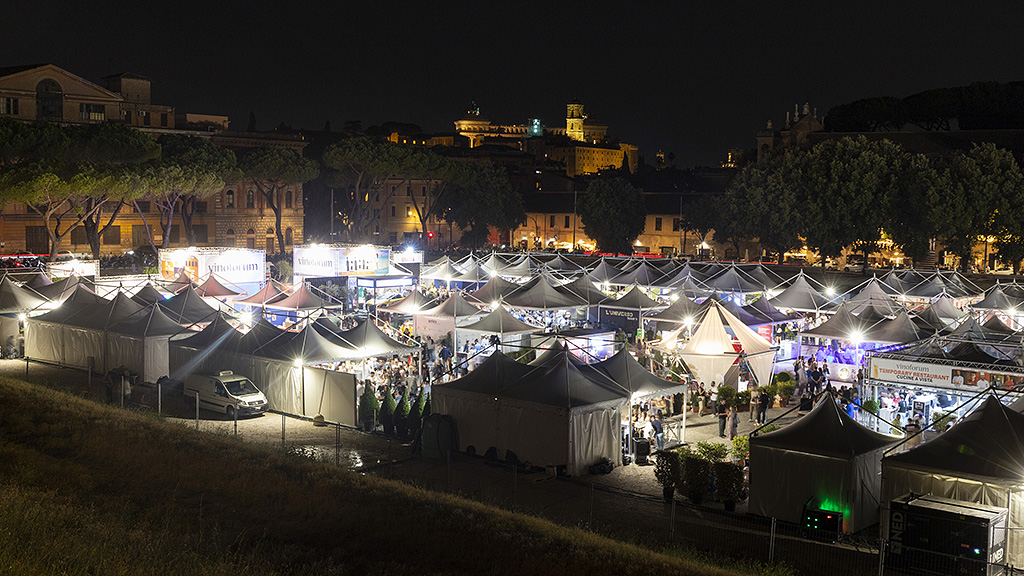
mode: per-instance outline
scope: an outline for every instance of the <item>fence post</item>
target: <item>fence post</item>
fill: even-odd
[[[285,415],[283,412],[281,415],[281,432],[282,448],[285,449],[285,432],[286,420]]]
[[[769,563],[774,562],[774,551],[776,532],[776,518],[772,516],[771,523],[770,537],[769,554]]]
[[[886,542],[882,539],[879,543],[879,561],[878,572],[879,576],[883,576],[884,572],[884,559]]]
[[[120,403],[119,407],[122,408],[124,407],[124,393],[125,377],[122,372],[121,380],[121,384],[119,397],[120,399]]]
[[[450,492],[451,488],[451,449],[449,448],[446,452],[446,465],[447,469],[446,482],[446,491]]]
[[[157,382],[158,406],[158,414],[162,414],[162,383]]]
[[[670,519],[669,533],[668,535],[670,541],[674,534],[675,522],[676,508],[676,504],[674,496],[670,503],[671,508],[670,511]]]
[[[238,432],[238,407],[236,406],[234,412],[233,410],[234,422],[234,434],[237,438]]]
[[[336,466],[340,466],[340,450],[341,430],[340,423],[336,427]]]
[[[515,511],[517,502],[517,466],[513,464],[512,467],[512,510]]]
[[[195,422],[196,430],[199,430],[199,421],[200,405],[199,394],[198,389],[195,393]]]
[[[593,521],[594,499],[594,490],[595,488],[594,483],[592,480],[590,490],[590,505],[589,512],[588,529],[593,530]]]

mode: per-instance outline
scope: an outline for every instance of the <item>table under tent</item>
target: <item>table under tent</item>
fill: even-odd
[[[493,353],[484,363],[464,377],[432,387],[432,412],[450,415],[456,422],[460,446],[482,454],[493,448],[498,457],[548,468],[563,468],[569,476],[586,474],[589,466],[606,458],[617,466],[623,461],[620,440],[620,410],[629,400],[629,392],[595,369],[576,365],[564,350],[559,360],[548,365],[524,365],[499,352]]]
[[[1024,454],[1024,415],[1004,405],[993,395],[989,395],[973,412],[938,437],[905,452],[886,456],[882,460],[882,502],[887,503],[910,492],[945,497],[970,503],[978,503],[1008,509],[1006,564],[1024,565]],[[881,525],[883,538],[888,538],[887,510],[883,508]]]
[[[825,392],[807,415],[775,432],[752,435],[750,439],[750,479],[749,512],[794,523],[800,523],[805,509],[823,510],[842,514],[842,528],[844,533],[855,533],[878,522],[881,490],[880,471],[883,451],[897,442],[899,438],[878,433],[863,426],[847,415],[836,403],[830,394]]]

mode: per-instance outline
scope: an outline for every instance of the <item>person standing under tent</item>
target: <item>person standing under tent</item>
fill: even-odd
[[[726,429],[727,419],[729,415],[728,411],[724,403],[718,403],[715,409],[719,419],[719,437],[724,438]]]
[[[697,403],[699,411],[699,416],[703,418],[706,404],[706,399],[707,393],[703,382],[700,382],[698,387],[697,394]]]
[[[757,390],[750,390],[750,396],[749,409],[748,422],[754,422],[758,415],[759,411],[759,403],[760,399],[757,394]]]
[[[771,403],[771,399],[766,387],[761,387],[758,399],[758,412],[757,423],[761,425],[765,424],[766,420],[767,411]]]
[[[712,381],[710,391],[711,409],[713,413],[718,413],[717,410],[719,395],[719,389],[718,384],[714,381]]]
[[[664,449],[664,429],[659,417],[652,414],[650,418],[650,421],[655,441],[656,450],[660,451]]]
[[[728,437],[730,441],[738,435],[738,424],[739,420],[737,407],[733,406],[729,408],[728,423]]]

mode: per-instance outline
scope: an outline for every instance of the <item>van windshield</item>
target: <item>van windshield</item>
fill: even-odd
[[[251,381],[247,379],[239,379],[241,380],[236,380],[224,382],[225,387],[230,394],[237,396],[259,393],[259,391]]]

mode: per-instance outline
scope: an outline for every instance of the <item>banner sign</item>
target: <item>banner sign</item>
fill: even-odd
[[[183,272],[194,282],[203,282],[212,272],[230,288],[240,288],[244,291],[264,283],[266,275],[265,250],[234,248],[206,249],[184,248],[163,250],[159,250],[160,270],[161,277],[166,280],[173,280]]]
[[[295,246],[293,250],[293,273],[296,278],[316,277],[387,275],[390,267],[390,248],[370,246],[309,245],[311,246]]]
[[[878,381],[917,386],[969,391],[980,391],[992,385],[1005,390],[1024,384],[1024,374],[981,370],[969,368],[955,368],[950,366],[904,360],[897,360],[885,358],[869,357],[869,378]]]

